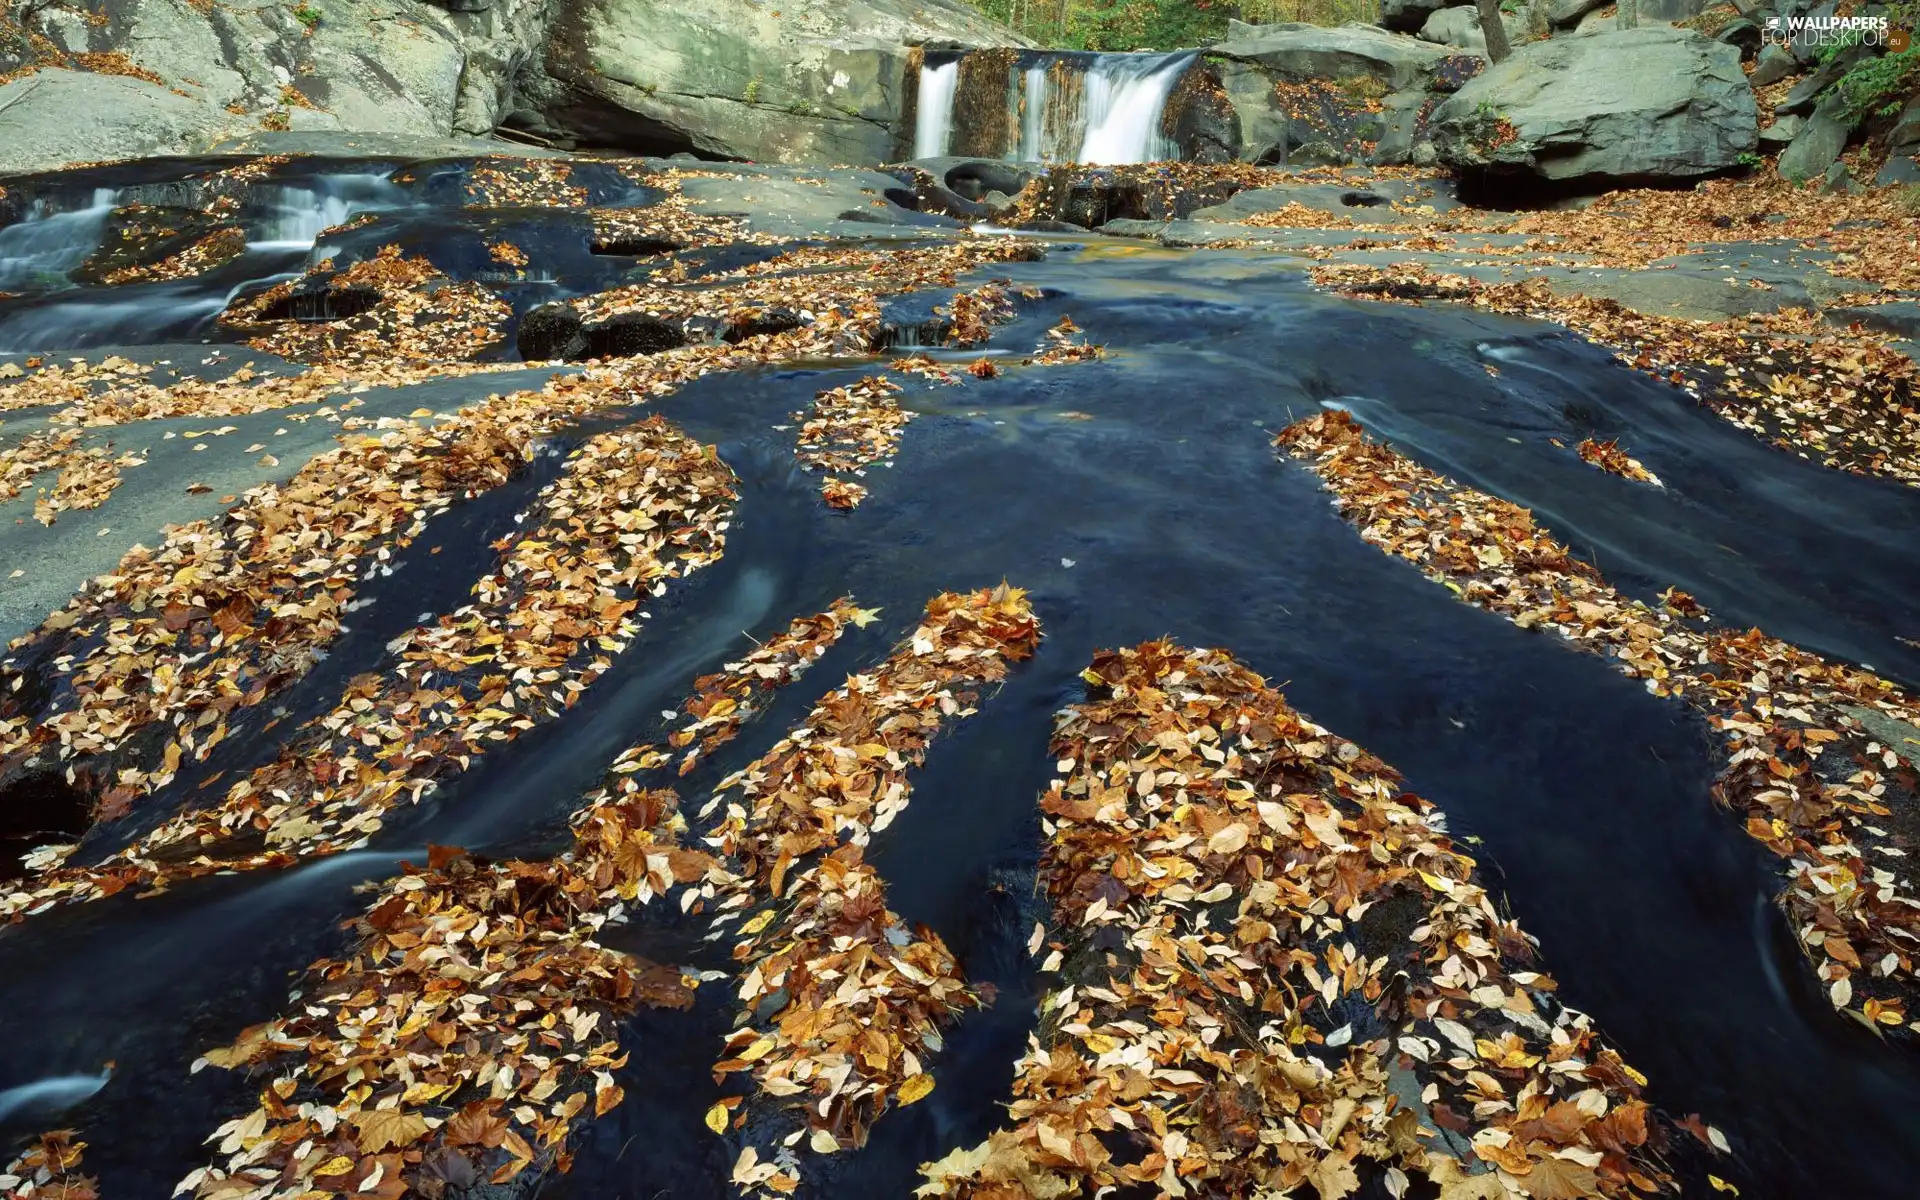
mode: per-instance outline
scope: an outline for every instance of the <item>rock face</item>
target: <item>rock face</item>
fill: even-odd
[[[104,0],[94,20],[83,20],[68,8],[44,7],[26,17],[23,36],[0,38],[0,73],[40,68],[0,88],[0,172],[34,171],[73,161],[198,150],[214,138],[262,129],[345,130],[442,136],[490,134],[510,101],[514,74],[541,41],[553,0],[495,0],[481,13],[457,13],[417,0],[329,0],[304,22],[290,5],[197,5],[187,0]]]
[[[893,138],[908,103],[912,45],[1024,45],[958,0],[797,0],[769,7],[721,0],[327,0],[311,6],[195,0],[102,0],[92,18],[60,5],[0,10],[0,76],[21,75],[0,87],[0,173],[28,172],[80,161],[203,150],[215,142],[264,131],[340,131],[431,138],[489,136],[504,125],[558,144],[606,145],[631,152],[697,151],[710,156],[778,161],[881,161],[894,156]]]
[[[894,137],[905,107],[912,45],[936,43],[946,46],[1026,45],[1024,40],[980,16],[959,0],[809,0],[776,6],[748,6],[729,0],[575,0],[562,6],[544,61],[552,86],[537,89],[542,105],[556,125],[576,133],[584,143],[614,144],[658,154],[692,149],[703,154],[768,161],[875,162],[895,157]]]
[[[1291,81],[1348,79],[1357,76],[1372,76],[1396,91],[1424,81],[1449,51],[1412,38],[1357,23],[1330,28],[1294,23],[1249,27],[1251,36],[1216,44],[1207,53],[1232,61],[1257,65],[1276,77]]]
[[[1800,129],[1778,160],[1777,169],[1782,178],[1799,181],[1822,176],[1838,159],[1845,147],[1851,132],[1851,124],[1844,119],[1844,106],[1836,97],[1822,101]]]
[[[1430,88],[1439,89],[1479,68],[1479,59],[1405,35],[1357,24],[1329,28],[1300,24],[1229,27],[1242,35],[1211,47],[1205,55],[1239,121],[1239,158],[1258,163],[1295,165],[1363,161],[1396,164],[1411,161],[1416,145],[1424,140],[1424,117]]]
[[[1658,25],[1530,43],[1473,79],[1433,112],[1433,140],[1442,162],[1473,172],[1527,175],[1556,186],[1584,186],[1629,181],[1694,178],[1730,168],[1757,144],[1757,114],[1752,92],[1740,68],[1739,50],[1687,30]]]

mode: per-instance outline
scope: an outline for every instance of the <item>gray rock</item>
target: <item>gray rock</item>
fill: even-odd
[[[1210,48],[1208,54],[1224,60],[1257,66],[1275,78],[1290,80],[1336,80],[1370,75],[1397,91],[1423,82],[1450,52],[1419,39],[1356,23],[1332,28],[1290,23],[1260,27],[1258,36],[1223,42]]]
[[[312,26],[297,19],[289,6],[246,3],[199,6],[189,0],[101,0],[97,21],[83,23],[70,39],[74,50],[113,54],[160,79],[160,88],[127,76],[92,90],[123,88],[139,114],[113,120],[132,127],[165,110],[187,125],[230,133],[276,125],[299,131],[349,130],[438,137],[490,134],[512,103],[515,77],[544,41],[552,0],[491,0],[485,13],[450,14],[445,5],[416,0],[329,0]],[[90,155],[76,148],[66,161],[149,152],[138,130],[130,127],[127,142]],[[12,138],[0,141],[0,169],[16,169],[25,158]],[[24,15],[26,28],[43,32],[59,22],[51,8]],[[193,105],[203,117],[189,119],[175,99]]]
[[[1425,90],[1410,90],[1389,95],[1383,102],[1381,117],[1383,131],[1369,160],[1374,165],[1405,165],[1412,161],[1416,141],[1420,128],[1420,112],[1430,98]]]
[[[801,13],[779,14],[778,6],[743,6],[731,0],[583,0],[560,7],[544,64],[552,85],[543,97],[548,118],[587,144],[610,144],[660,154],[691,149],[709,155],[773,162],[880,162],[894,156],[896,129],[903,115],[910,44],[965,46],[1028,44],[957,0],[828,0]]]
[[[1735,49],[1688,30],[1656,25],[1527,44],[1473,79],[1434,111],[1430,125],[1441,161],[1456,167],[1523,173],[1558,183],[1654,178],[1687,179],[1730,168],[1757,145],[1757,110]],[[1517,136],[1503,145],[1493,146],[1494,122],[1503,119],[1512,125]]]
[[[1875,185],[1880,186],[1905,185],[1920,184],[1920,159],[1910,155],[1894,155],[1889,157],[1875,177]]]
[[[1419,32],[1422,40],[1455,47],[1477,54],[1486,54],[1486,44],[1477,9],[1471,6],[1447,8],[1434,12]],[[1510,46],[1516,46],[1527,37],[1525,14],[1503,14],[1502,19]]]
[[[1606,6],[1612,0],[1549,0],[1548,15],[1550,24],[1557,28],[1569,28],[1576,25],[1588,14]]]
[[[1404,33],[1418,33],[1431,14],[1448,5],[1453,0],[1382,0],[1378,24],[1387,30]]]
[[[1805,180],[1822,176],[1837,160],[1845,148],[1851,132],[1851,125],[1841,116],[1841,106],[1835,99],[1822,102],[1780,157],[1777,166],[1780,176],[1793,180]]]
[[[1335,184],[1287,184],[1241,191],[1222,203],[1193,211],[1191,218],[1197,221],[1242,222],[1254,215],[1276,211],[1295,204],[1317,211],[1341,215],[1366,224],[1398,224],[1414,219],[1390,206],[1397,200],[1414,193],[1416,185],[1405,181],[1379,180],[1364,186],[1343,186]],[[1433,197],[1420,200],[1441,211],[1458,206],[1452,195],[1438,191]]]
[[[1760,131],[1759,138],[1762,149],[1778,151],[1789,145],[1805,126],[1806,118],[1796,115],[1785,115],[1777,118],[1772,125]]]
[[[1850,194],[1861,190],[1845,163],[1840,161],[1836,161],[1827,168],[1823,180],[1823,187],[1829,192]]]
[[[1698,15],[1714,5],[1718,0],[1640,0],[1640,15],[1642,21],[1675,22],[1686,20]]]
[[[1895,125],[1886,136],[1886,143],[1893,152],[1909,155],[1920,152],[1920,95],[1908,100],[1898,117]]]
[[[48,170],[73,163],[191,152],[251,124],[214,106],[132,77],[46,69],[0,86],[0,175]]]
[[[1784,79],[1800,70],[1798,60],[1784,47],[1776,43],[1768,43],[1762,47],[1758,55],[1755,68],[1748,78],[1755,88],[1766,86]]]

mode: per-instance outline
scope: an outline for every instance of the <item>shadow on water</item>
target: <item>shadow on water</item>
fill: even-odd
[[[765,371],[701,380],[658,406],[736,465],[744,494],[726,558],[659,602],[643,636],[566,719],[492,756],[357,858],[272,878],[214,879],[161,898],[37,920],[0,940],[0,1089],[119,1065],[111,1081],[69,1117],[83,1128],[142,1128],[143,1142],[97,1137],[100,1170],[113,1194],[154,1194],[201,1159],[198,1142],[248,1091],[221,1072],[183,1073],[195,1053],[282,1009],[286,976],[334,944],[333,922],[357,906],[349,887],[431,840],[551,849],[572,800],[701,673],[739,652],[741,630],[771,630],[850,591],[883,619],[845,639],[732,747],[677,786],[695,807],[716,779],[761,752],[823,692],[881,657],[935,592],[1011,581],[1031,590],[1049,640],[980,710],[936,742],[909,809],[873,842],[897,909],[937,930],[1002,996],[952,1031],[933,1098],[880,1122],[867,1149],[837,1162],[821,1195],[906,1196],[918,1163],[990,1129],[1031,1022],[1035,986],[1017,946],[1031,922],[1017,895],[1039,852],[1033,799],[1049,777],[1049,724],[1093,648],[1163,636],[1231,649],[1311,716],[1398,765],[1412,788],[1439,803],[1543,952],[1567,1002],[1592,1013],[1672,1113],[1701,1112],[1731,1137],[1739,1162],[1715,1169],[1761,1200],[1905,1196],[1920,1167],[1920,1083],[1912,1057],[1841,1023],[1811,989],[1772,906],[1777,865],[1707,798],[1715,751],[1703,723],[1592,657],[1468,607],[1356,537],[1307,471],[1273,459],[1270,431],[1335,396],[1411,455],[1524,505],[1639,595],[1676,583],[1719,612],[1912,680],[1920,671],[1893,633],[1911,627],[1920,568],[1920,493],[1820,471],[1751,442],[1677,396],[1534,326],[1461,312],[1346,303],[1314,295],[1273,259],[1093,251],[1011,271],[1060,292],[1001,332],[996,344],[1024,352],[1062,311],[1121,352],[1098,364],[1012,369],[954,390],[911,387],[902,400],[918,411],[895,466],[869,471],[870,500],[853,514],[829,513],[790,465],[792,412],[857,371]],[[720,982],[689,1012],[631,1020],[626,1103],[582,1132],[575,1168],[542,1194],[584,1200],[717,1197],[738,1145],[701,1128],[733,989]],[[1546,440],[1613,435],[1672,486],[1657,493],[1596,472]],[[645,953],[678,933],[617,934]]]

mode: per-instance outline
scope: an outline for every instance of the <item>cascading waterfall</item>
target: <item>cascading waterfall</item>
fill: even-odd
[[[1196,58],[1195,53],[1141,54],[981,51],[922,61],[915,115],[914,157],[929,158],[957,152],[957,143],[1012,161],[1073,161],[1093,165],[1116,165],[1178,158],[1178,145],[1162,129],[1168,100]],[[997,92],[1004,85],[1008,115],[1003,136],[997,131],[954,129],[955,108],[962,107],[976,119],[998,107]],[[989,55],[1004,55],[1007,66],[1003,72]],[[959,106],[956,92],[965,87],[967,106]]]
[[[1016,156],[1019,161],[1042,161],[1047,153],[1044,144],[1047,109],[1047,68],[1042,65],[1030,65],[1024,72],[1021,97],[1022,133],[1020,145]]]
[[[303,184],[260,187],[251,199],[255,210],[247,220],[250,245],[256,249],[310,249],[323,231],[364,213],[393,210],[408,204],[408,196],[384,174],[346,174],[315,179]]]
[[[22,219],[0,228],[0,291],[36,290],[63,283],[68,273],[82,264],[98,247],[108,219],[118,201],[118,193],[112,188],[96,188],[83,207],[68,208],[47,200],[35,200]]]
[[[1194,57],[1190,52],[1161,55],[1100,55],[1085,80],[1085,132],[1076,161],[1104,165],[1158,161],[1178,156],[1172,140],[1161,131],[1162,117],[1168,98]]]
[[[0,354],[130,344],[149,340],[196,340],[238,293],[252,286],[297,277],[315,253],[320,233],[362,214],[396,210],[414,205],[407,192],[383,173],[356,172],[277,183],[259,183],[246,189],[234,221],[247,231],[247,253],[209,276],[102,288],[74,287],[71,276],[98,248],[115,208],[136,200],[190,206],[205,201],[184,188],[179,196],[154,196],[152,188],[96,188],[91,195],[35,200],[19,220],[0,228],[0,292],[52,293],[25,307],[0,309]]]
[[[937,65],[923,65],[920,73],[916,106],[914,156],[918,158],[938,157],[946,154],[950,140],[952,110],[958,77],[959,63],[957,58]]]

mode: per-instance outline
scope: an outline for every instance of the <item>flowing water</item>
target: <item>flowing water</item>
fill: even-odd
[[[202,198],[190,187],[163,188],[150,185],[93,188],[84,200],[36,200],[19,220],[0,228],[0,292],[27,292],[29,301],[0,302],[0,353],[28,353],[136,343],[145,340],[188,341],[206,337],[218,313],[240,292],[296,276],[307,265],[320,233],[363,214],[391,212],[418,204],[382,172],[321,173],[299,182],[263,184],[248,190],[236,219],[248,237],[242,256],[200,278],[104,288],[81,286],[71,277],[99,247],[114,210],[129,203],[162,201],[191,206]]]
[[[951,135],[952,110],[958,77],[959,61],[955,59],[922,67],[918,83],[915,119],[914,158],[938,157],[946,155]]]
[[[1009,113],[1007,144],[986,151],[1011,161],[1070,161],[1095,165],[1116,165],[1166,160],[1178,156],[1178,146],[1162,131],[1162,119],[1169,96],[1196,59],[1191,51],[1162,54],[1081,53],[1029,51],[1007,68],[1004,80],[983,66],[963,71],[965,53],[922,63],[916,99],[914,157],[939,157],[953,152],[956,140],[955,119],[957,93],[961,87],[982,89],[984,103],[992,103],[1003,86]]]
[[[1825,470],[1770,448],[1591,347],[1540,325],[1459,310],[1350,302],[1313,293],[1293,266],[1254,253],[1166,251],[1099,242],[991,271],[1045,290],[993,344],[1023,354],[1064,314],[1115,352],[1099,363],[1008,369],[951,389],[912,384],[901,400],[916,412],[894,466],[869,472],[870,499],[853,514],[830,512],[792,462],[791,414],[872,365],[710,376],[649,407],[716,446],[741,477],[742,497],[725,558],[653,604],[644,634],[566,718],[482,760],[423,807],[398,814],[365,850],[283,872],[203,879],[147,901],[118,897],[0,931],[0,1134],[28,1134],[54,1121],[80,1129],[108,1197],[159,1197],[206,1157],[205,1134],[248,1106],[259,1081],[187,1065],[246,1026],[282,1013],[296,973],[344,944],[337,923],[364,908],[363,886],[434,843],[459,842],[489,854],[552,853],[579,793],[705,670],[848,591],[882,618],[850,634],[737,741],[676,786],[693,798],[764,751],[822,692],[881,658],[935,592],[1009,582],[1031,589],[1047,640],[972,717],[936,742],[909,807],[871,848],[896,909],[946,936],[972,976],[1001,984],[1001,1002],[955,1029],[932,1097],[881,1120],[867,1149],[839,1159],[820,1196],[908,1196],[916,1163],[977,1139],[996,1122],[1032,1018],[1032,985],[992,880],[1031,867],[1039,850],[1034,801],[1049,779],[1048,727],[1095,648],[1162,636],[1232,650],[1309,715],[1392,762],[1470,838],[1498,900],[1537,938],[1565,1001],[1591,1013],[1671,1114],[1700,1113],[1730,1136],[1736,1157],[1713,1166],[1750,1200],[1906,1197],[1920,1173],[1920,1062],[1835,1016],[1812,986],[1774,907],[1778,863],[1709,799],[1717,746],[1703,722],[1591,656],[1472,608],[1358,538],[1307,471],[1273,457],[1271,431],[1326,404],[1345,407],[1409,456],[1524,506],[1633,595],[1680,586],[1731,625],[1752,624],[1916,686],[1920,652],[1903,642],[1920,620],[1920,491]],[[699,1123],[719,1092],[709,1071],[732,1016],[723,983],[689,1011],[626,1021],[625,1103],[583,1131],[573,1172],[541,1185],[547,1200],[718,1199],[734,1149]],[[434,580],[407,569],[366,585],[373,607],[332,652],[341,674],[376,668],[396,620],[456,603],[514,506],[456,507],[418,544]],[[1596,471],[1548,440],[1616,437],[1670,486],[1657,491]],[[274,733],[230,738],[200,777],[272,752]],[[288,693],[287,707],[312,712],[340,683],[318,675]],[[654,949],[673,933],[644,920],[618,935],[624,947]],[[432,406],[499,387],[485,379],[436,385]],[[187,802],[183,779],[158,804]]]

